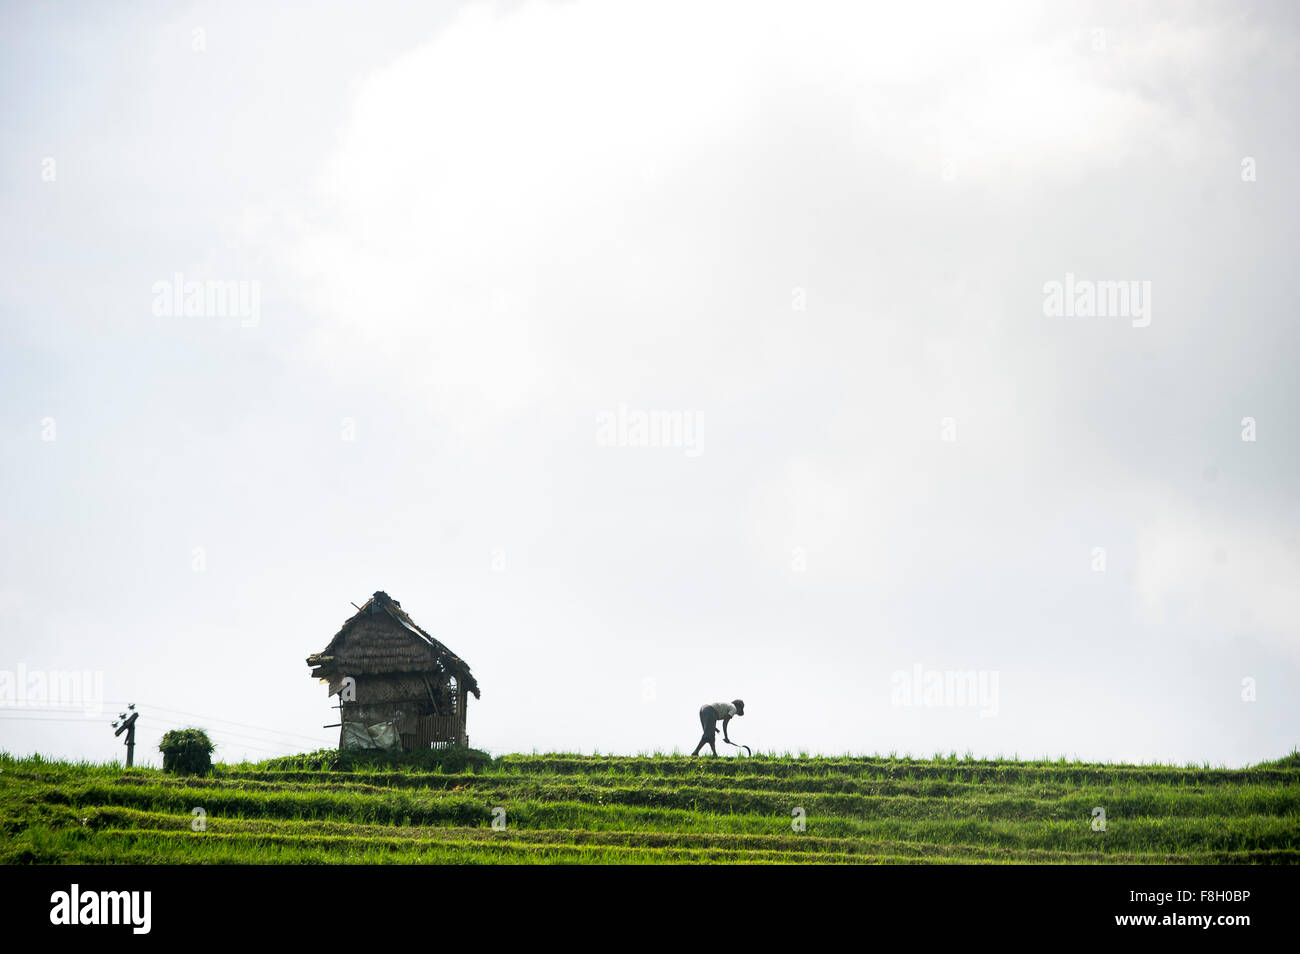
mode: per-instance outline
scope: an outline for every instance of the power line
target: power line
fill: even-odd
[[[274,755],[282,755],[295,754],[293,745],[286,743],[282,745],[280,749],[270,749],[255,745],[245,739],[250,737],[237,736],[232,733],[218,732],[214,731],[212,735],[225,744],[234,747],[248,748]],[[93,721],[89,718],[46,716],[17,716],[4,714],[0,716],[0,721],[43,721],[92,725]],[[266,739],[255,739],[257,741],[275,744],[274,740]],[[282,750],[288,748],[288,753]],[[144,722],[148,726],[148,719]]]
[[[222,729],[216,729],[208,732],[208,736],[224,740],[235,740],[236,744],[247,745],[253,748],[252,742],[259,742],[290,749],[291,753],[276,753],[280,754],[290,754],[297,749],[297,743],[234,732]],[[155,730],[166,728],[166,724],[158,721],[154,718],[147,718],[143,720],[144,724]]]
[[[136,703],[136,711],[152,710],[200,719],[206,722],[219,723],[253,729],[262,733],[266,736],[249,736],[247,737],[288,745],[300,745],[303,741],[319,744],[323,741],[320,737],[231,720],[147,703]],[[65,711],[64,706],[30,706],[26,708],[37,710]],[[103,704],[112,707],[132,704],[118,701],[107,701]],[[83,707],[67,707],[66,711],[77,712],[81,711]],[[78,718],[94,719],[104,717],[86,714]],[[221,729],[231,735],[243,735],[232,730]],[[76,721],[70,717],[67,721]]]
[[[104,717],[86,716],[79,717],[35,716],[12,715],[5,713],[0,714],[0,721],[53,721],[58,722],[90,724],[93,720],[97,720]]]
[[[212,734],[216,733],[292,747],[300,747],[308,743],[304,741],[292,738],[277,737],[273,732],[265,734],[260,733],[242,732],[222,726],[204,730]],[[164,717],[151,713],[147,721],[161,725]],[[321,745],[323,740],[318,738],[309,740],[316,745]]]
[[[302,742],[292,739],[238,732],[233,730],[220,727],[212,730],[210,734],[247,741],[267,743],[296,752],[303,746]],[[12,716],[6,717],[16,721],[28,720],[37,721],[50,721],[89,724],[98,721],[107,721],[106,716],[78,715],[60,716]],[[165,730],[169,728],[162,720],[161,716],[150,714],[141,720],[141,724],[153,729]],[[322,740],[314,738],[312,741],[320,744]]]
[[[298,747],[297,743],[247,735],[223,729],[211,731],[210,736],[215,737],[221,744],[236,748],[246,748],[277,756],[295,754]],[[101,716],[37,716],[0,713],[0,721],[43,721],[90,725],[105,718]],[[141,719],[142,726],[156,730],[165,727],[165,723],[159,722],[152,718]],[[254,742],[268,743],[279,747],[272,749],[254,744]]]
[[[137,708],[145,707],[184,716],[203,719],[210,722],[223,722],[227,724],[269,732],[273,734],[303,738],[312,741],[320,741],[317,737],[294,732],[287,730],[279,730],[271,727],[240,722],[213,716],[169,708],[169,707],[144,703],[136,703]],[[112,705],[125,705],[129,703],[105,703]]]

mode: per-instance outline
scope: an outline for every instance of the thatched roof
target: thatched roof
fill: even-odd
[[[357,613],[346,621],[324,650],[306,658],[314,677],[331,680],[331,685],[341,677],[391,673],[428,673],[451,674],[478,699],[480,692],[467,664],[443,644],[417,625],[396,601],[383,591],[376,591]]]

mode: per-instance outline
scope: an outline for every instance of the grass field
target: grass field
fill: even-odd
[[[513,755],[462,765],[341,765],[328,753],[217,767],[206,777],[174,777],[153,769],[17,758],[0,753],[0,863],[596,863],[765,862],[792,863],[1300,863],[1300,756],[1245,769],[932,758],[775,756],[723,759],[650,756]],[[1094,831],[1095,807],[1105,810],[1105,831]],[[495,809],[504,809],[504,830],[493,828]],[[796,809],[803,812],[804,831],[795,831]],[[207,830],[194,831],[199,808]]]

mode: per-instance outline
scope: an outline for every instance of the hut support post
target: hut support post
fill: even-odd
[[[459,741],[461,745],[467,745],[467,714],[466,710],[467,696],[467,691],[462,681],[458,681],[458,686],[457,711],[459,726]]]

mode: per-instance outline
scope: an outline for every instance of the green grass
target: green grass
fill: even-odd
[[[944,752],[929,760],[906,757],[815,757],[756,753],[752,758],[695,759],[659,753],[634,757],[533,754],[497,758],[465,750],[385,760],[319,752],[255,763],[219,764],[207,777],[177,777],[154,769],[0,756],[0,863],[955,863],[1300,863],[1300,755],[1245,769],[977,759]],[[1093,831],[1093,808],[1105,808],[1106,831]],[[494,809],[505,809],[505,830],[493,829]],[[203,810],[206,830],[193,831],[196,807]],[[796,808],[803,811],[805,830],[791,827]]]

